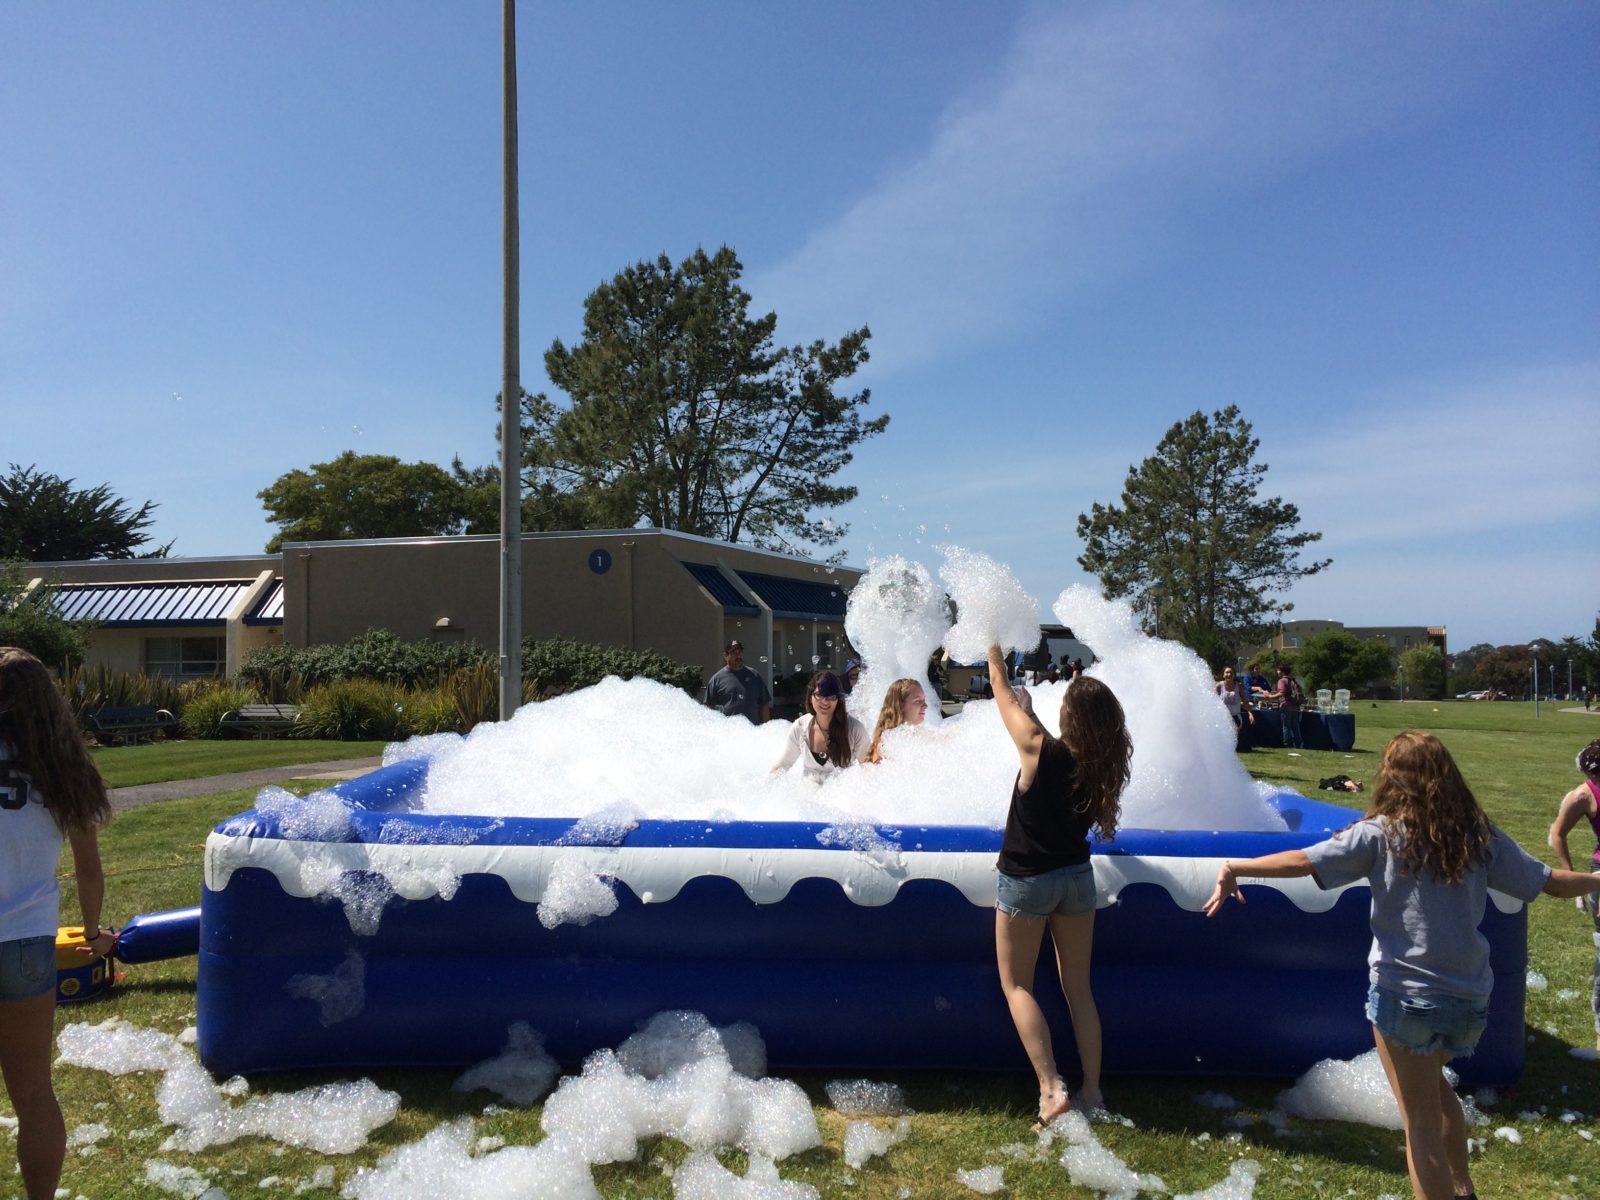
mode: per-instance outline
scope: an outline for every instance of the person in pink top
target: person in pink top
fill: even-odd
[[[1577,756],[1576,764],[1585,779],[1563,797],[1557,817],[1550,830],[1549,843],[1562,867],[1569,870],[1574,869],[1568,843],[1568,836],[1581,820],[1587,819],[1596,838],[1596,849],[1589,865],[1591,872],[1600,873],[1600,738],[1587,745]],[[1600,1049],[1600,906],[1593,895],[1579,899],[1579,906],[1585,910],[1594,924],[1596,952],[1596,960],[1592,981],[1591,1003],[1596,1023],[1596,1046]]]

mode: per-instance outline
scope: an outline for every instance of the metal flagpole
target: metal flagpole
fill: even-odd
[[[499,719],[509,720],[521,702],[522,585],[521,580],[520,409],[518,164],[515,0],[503,0],[503,376],[501,392],[501,579]]]

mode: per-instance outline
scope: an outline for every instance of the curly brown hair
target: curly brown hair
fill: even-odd
[[[82,832],[106,822],[112,814],[105,783],[84,742],[83,736],[47,668],[34,655],[16,647],[0,647],[0,740],[9,742],[24,771],[30,775],[55,823],[64,834]]]
[[[871,739],[866,760],[873,763],[881,762],[880,743],[883,733],[904,723],[903,716],[904,705],[914,690],[922,691],[922,683],[908,677],[895,680],[890,686],[885,696]]]
[[[1600,782],[1600,739],[1596,739],[1583,748],[1576,757],[1576,765],[1578,770],[1590,778]]]
[[[1487,860],[1493,829],[1446,747],[1434,734],[1410,729],[1395,736],[1386,747],[1376,775],[1368,817],[1385,817],[1385,833],[1390,851],[1396,858],[1402,875],[1416,876],[1427,870],[1443,883],[1459,883],[1471,869]]]
[[[1061,739],[1076,760],[1079,801],[1073,811],[1089,814],[1098,841],[1114,841],[1120,817],[1120,798],[1130,778],[1132,747],[1122,706],[1110,687],[1092,676],[1078,676],[1068,685],[1060,710]]]

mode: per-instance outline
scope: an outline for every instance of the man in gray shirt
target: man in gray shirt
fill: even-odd
[[[743,644],[736,639],[729,642],[723,652],[725,666],[713,675],[705,689],[704,704],[719,711],[726,716],[743,716],[756,726],[766,722],[770,715],[771,697],[765,680],[755,671],[745,666]]]

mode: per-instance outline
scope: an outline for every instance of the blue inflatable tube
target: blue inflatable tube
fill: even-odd
[[[607,845],[575,821],[441,816],[411,810],[428,764],[400,763],[338,788],[348,808],[310,833],[255,809],[221,823],[208,839],[200,932],[198,1019],[201,1059],[221,1075],[307,1068],[460,1067],[497,1054],[513,1021],[529,1021],[564,1064],[618,1043],[659,1010],[695,1009],[719,1023],[750,1021],[762,1032],[773,1069],[1028,1069],[998,987],[993,948],[994,863],[1000,832],[971,826],[831,830],[805,823],[644,821]],[[1351,822],[1352,810],[1285,794],[1278,804],[1290,829],[1280,833],[1126,830],[1092,856],[1101,898],[1092,975],[1112,1074],[1297,1076],[1322,1057],[1349,1058],[1372,1047],[1365,1014],[1368,889],[1321,893],[1309,879],[1251,883],[1248,902],[1209,922],[1200,912],[1221,861],[1308,845]],[[1526,914],[1521,903],[1494,895],[1485,920],[1496,980],[1489,1029],[1474,1057],[1457,1064],[1469,1084],[1509,1084],[1522,1071]],[[544,927],[556,880],[574,877],[608,880],[618,905],[608,916]],[[1037,994],[1063,1035],[1068,1017],[1045,955]],[[1056,1049],[1070,1070],[1071,1038],[1059,1036]]]
[[[173,958],[193,956],[199,952],[201,908],[197,907],[136,915],[117,932],[115,956],[125,963],[135,964]]]

